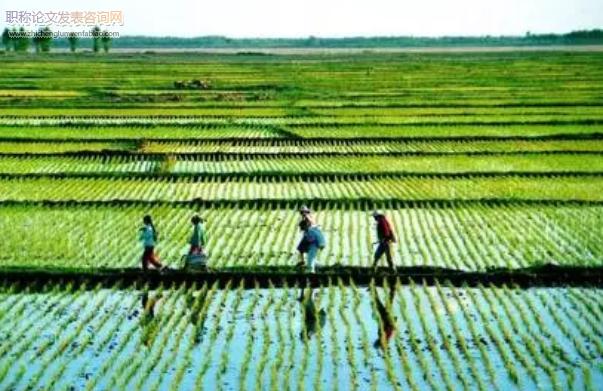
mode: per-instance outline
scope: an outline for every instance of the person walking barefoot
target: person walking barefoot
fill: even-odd
[[[139,239],[142,243],[143,247],[143,253],[141,259],[143,272],[146,273],[148,270],[149,264],[161,271],[165,270],[166,268],[158,259],[155,249],[158,235],[150,215],[146,215],[143,219],[143,227],[139,231]]]
[[[374,259],[373,268],[376,268],[379,261],[384,254],[386,258],[388,265],[392,271],[396,270],[393,260],[391,246],[396,242],[396,238],[392,226],[382,211],[374,211],[372,215],[377,224],[377,231],[378,245],[374,254]]]

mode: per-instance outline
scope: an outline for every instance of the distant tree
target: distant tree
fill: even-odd
[[[52,30],[47,26],[42,28],[41,27],[40,33],[41,31],[41,39],[40,44],[41,50],[44,54],[50,52],[53,42]]]
[[[307,45],[310,46],[318,46],[319,44],[319,39],[317,37],[313,36],[309,36],[307,40]]]
[[[108,31],[104,31],[101,38],[103,47],[105,53],[108,53],[110,48],[111,42],[111,38]]]
[[[5,28],[2,34],[2,43],[5,47],[7,52],[11,50],[12,46],[12,40],[10,36],[10,32],[8,28]]]
[[[19,52],[26,52],[28,51],[31,44],[31,41],[29,37],[27,37],[25,28],[21,27],[18,31],[22,34],[17,38],[18,43],[17,48]]]
[[[70,49],[72,53],[76,51],[77,41],[78,43],[78,37],[76,33],[75,32],[71,32],[68,37],[68,41],[70,46]]]
[[[34,46],[36,53],[39,53],[40,51],[42,39],[41,35],[42,33],[42,28],[35,33],[35,34],[32,39],[32,42]]]
[[[93,51],[94,53],[98,53],[100,49],[101,37],[101,31],[100,27],[96,26],[91,30],[91,31],[93,39]]]

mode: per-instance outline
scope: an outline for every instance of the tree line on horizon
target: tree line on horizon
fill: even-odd
[[[31,38],[25,34],[33,32],[27,30],[23,27],[19,28],[13,27],[13,29],[5,28],[2,33],[1,40],[6,52],[27,53],[32,45],[34,46],[36,53],[45,53],[49,52],[53,46],[60,47],[64,47],[61,41],[66,41],[71,52],[75,52],[79,42],[87,39],[80,39],[76,32],[71,32],[67,38],[62,38],[56,39],[52,37],[53,31],[48,27],[43,27],[37,30]],[[90,31],[93,53],[99,53],[101,45],[105,53],[108,53],[112,42],[111,36],[106,32],[101,31],[100,27],[96,26]],[[60,45],[53,45],[56,41]]]
[[[105,34],[101,34],[101,29],[97,26],[91,30],[92,38],[79,38],[73,33],[67,38],[41,38],[37,40],[26,38],[13,39],[8,35],[9,29],[5,29],[2,35],[2,41],[7,51],[27,52],[32,42],[38,51],[49,52],[51,46],[58,48],[69,48],[74,53],[79,43],[84,47],[92,47],[93,52],[99,52],[101,45],[106,53],[111,46],[122,48],[229,48],[236,49],[255,48],[259,49],[282,48],[360,48],[431,47],[454,46],[460,47],[475,46],[516,46],[561,45],[603,45],[603,29],[573,31],[566,34],[533,34],[529,32],[522,36],[478,36],[420,37],[403,36],[397,37],[368,37],[324,38],[311,36],[307,38],[231,38],[223,36],[209,36],[186,38],[181,37],[123,36],[116,40]],[[50,28],[46,27],[39,30],[49,32]],[[17,30],[14,27],[12,31],[26,31],[22,28]]]

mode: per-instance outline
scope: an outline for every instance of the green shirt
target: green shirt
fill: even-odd
[[[205,229],[202,223],[201,223],[194,225],[194,229],[190,239],[190,245],[193,247],[204,247],[206,243],[206,234]]]

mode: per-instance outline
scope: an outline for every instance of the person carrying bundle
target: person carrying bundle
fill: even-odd
[[[376,244],[378,245],[374,254],[374,260],[373,267],[376,268],[379,260],[385,254],[388,265],[394,271],[396,270],[393,261],[391,245],[396,242],[396,238],[392,226],[384,214],[380,211],[374,211],[372,215],[377,224],[377,236],[378,240]]]
[[[203,224],[203,219],[198,215],[194,215],[191,219],[191,223],[193,226],[193,231],[189,240],[189,244],[190,246],[188,254],[184,256],[185,260],[185,269],[196,269],[205,268],[207,256],[205,252],[205,248],[207,239],[205,228]]]
[[[299,225],[303,233],[303,237],[298,245],[297,249],[300,255],[300,263],[297,265],[302,267],[305,265],[307,271],[311,273],[315,273],[316,261],[319,251],[325,248],[325,239],[321,230],[316,225],[312,225],[308,220],[302,220]]]

